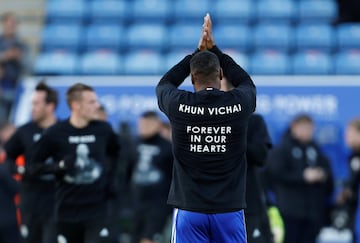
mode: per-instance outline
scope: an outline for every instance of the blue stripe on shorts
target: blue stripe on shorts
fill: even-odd
[[[245,224],[244,211],[242,210],[234,212],[213,214],[208,214],[189,211],[178,209],[174,210],[173,220],[172,235],[171,242],[174,243],[246,243],[246,229]]]

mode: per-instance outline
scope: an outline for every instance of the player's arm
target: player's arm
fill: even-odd
[[[10,167],[11,173],[17,173],[16,159],[25,152],[25,149],[22,142],[21,137],[21,132],[19,128],[10,138],[4,145],[4,149],[6,153],[6,160],[7,160]]]
[[[74,158],[65,158],[60,161],[56,161],[50,164],[45,163],[46,160],[54,155],[54,149],[56,148],[56,144],[53,142],[53,138],[57,136],[47,130],[42,136],[39,141],[36,142],[32,148],[34,152],[30,162],[25,168],[25,173],[29,176],[34,176],[34,177],[47,174],[57,174],[62,172],[68,169],[73,162]]]

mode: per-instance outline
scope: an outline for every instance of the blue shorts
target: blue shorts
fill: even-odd
[[[244,211],[242,210],[234,212],[213,214],[208,214],[189,211],[179,209],[175,209],[173,217],[172,235],[171,242],[174,243],[246,243],[246,228],[245,224]]]

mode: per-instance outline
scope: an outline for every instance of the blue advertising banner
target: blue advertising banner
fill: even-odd
[[[258,90],[257,103],[257,112],[263,115],[268,125],[274,143],[278,142],[283,132],[293,117],[300,113],[308,113],[313,117],[317,125],[316,138],[331,158],[336,175],[341,178],[347,176],[346,157],[346,148],[343,140],[344,130],[349,120],[360,116],[360,78],[355,76],[256,76],[253,78]],[[77,82],[83,82],[94,87],[98,95],[100,103],[105,107],[110,122],[117,131],[121,122],[127,122],[134,128],[139,115],[146,110],[158,110],[155,93],[155,86],[161,77],[155,76],[135,76],[127,77],[123,76],[117,77],[88,76],[74,77],[46,77],[46,82],[57,89],[60,95],[60,102],[57,113],[60,118],[66,118],[70,115],[65,99],[65,94],[68,87]],[[34,87],[41,77],[32,77],[24,80],[14,115],[14,122],[19,125],[29,120],[31,107],[30,98]],[[192,90],[191,83],[187,79],[180,88]]]

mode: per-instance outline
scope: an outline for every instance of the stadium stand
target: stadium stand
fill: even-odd
[[[91,1],[88,1],[89,7],[88,11],[87,16],[89,22],[93,22],[118,23],[123,21],[127,21],[129,17],[129,5],[127,1],[123,0],[95,0]],[[80,1],[78,0],[73,0],[76,1]]]
[[[71,23],[78,22],[82,22],[84,19],[87,13],[86,4],[86,2],[82,0],[64,0],[60,1],[56,0],[49,0],[47,3],[46,9],[47,17],[47,21],[52,22],[73,22]]]
[[[100,75],[111,74],[109,75],[121,74],[123,65],[120,57],[117,53],[111,50],[99,50],[90,52],[83,54],[80,59],[80,73],[88,75]]]
[[[163,59],[161,54],[151,49],[146,49],[142,50],[137,50],[130,52],[127,53],[124,58],[124,74],[128,75],[132,75],[136,74],[141,75],[152,75],[160,73],[163,71]]]
[[[256,75],[282,75],[289,74],[290,70],[290,60],[288,56],[285,52],[283,52],[276,50],[266,50],[264,51],[260,51],[251,56],[250,60],[250,64],[249,68],[250,72]]]
[[[259,0],[257,4],[256,13],[256,18],[258,22],[284,23],[290,23],[294,22],[297,18],[296,6],[296,2],[291,0]]]
[[[356,50],[346,50],[338,52],[334,57],[335,63],[335,73],[338,74],[359,75],[360,75],[360,49]]]
[[[277,49],[284,52],[289,51],[293,48],[294,41],[294,37],[293,30],[291,26],[287,24],[271,24],[265,23],[267,24],[262,24],[258,25],[253,29],[254,33],[253,40],[256,50],[271,49]]]
[[[120,51],[125,43],[123,26],[118,24],[96,23],[91,24],[85,29],[83,37],[84,37],[83,45],[83,49],[90,50],[106,48],[107,49],[111,49],[114,51]]]
[[[300,0],[302,1],[298,1],[298,21],[301,23],[329,23],[333,22],[337,15],[337,7],[335,1],[323,0],[319,0],[315,1],[311,0]]]
[[[77,54],[72,52],[60,50],[55,51],[47,52],[39,54],[39,55],[35,63],[34,70],[34,74],[39,75],[72,75],[78,73],[79,58]]]
[[[336,37],[335,32],[331,26],[327,24],[302,24],[297,26],[295,30],[296,48],[298,50],[311,49],[315,49],[327,51],[333,51],[337,48]]]
[[[47,25],[43,30],[41,39],[43,44],[42,47],[43,51],[48,51],[61,48],[77,52],[80,50],[81,39],[83,35],[82,30],[82,25],[71,23],[67,24],[61,23],[53,23]]]
[[[221,23],[220,26],[223,26],[224,23],[228,23],[235,24],[233,23],[249,24],[253,23],[255,19],[255,2],[250,0],[235,1],[231,0],[224,0],[222,1],[216,1],[213,6],[212,13],[213,11],[213,17],[216,23]]]
[[[292,60],[292,70],[294,74],[307,75],[311,74],[312,75],[327,75],[333,73],[333,65],[332,60],[330,55],[325,52],[322,52],[318,50],[308,50],[303,52],[299,52],[293,55]]]
[[[59,48],[72,51],[81,56],[85,52],[94,51],[98,49],[110,49],[118,53],[124,59],[127,54],[146,49],[151,49],[164,59],[170,58],[175,51],[192,50],[197,44],[199,32],[198,27],[202,21],[202,17],[207,11],[213,15],[214,31],[217,39],[221,44],[223,48],[236,50],[250,60],[257,57],[259,53],[274,50],[290,61],[292,57],[302,56],[304,51],[324,52],[326,57],[322,57],[323,62],[322,69],[327,65],[325,60],[331,59],[329,66],[339,66],[335,71],[320,71],[314,67],[312,72],[306,72],[304,68],[276,68],[270,73],[277,74],[307,74],[318,73],[347,74],[355,74],[356,70],[342,68],[337,63],[339,58],[343,58],[345,50],[360,49],[360,25],[356,23],[334,25],[337,17],[337,5],[335,0],[260,0],[254,1],[246,0],[238,1],[230,0],[216,1],[213,5],[208,1],[176,0],[172,2],[168,0],[63,0],[46,0],[44,23],[40,45],[40,50],[46,53]],[[264,68],[258,67],[263,70],[250,69],[251,74],[262,73]],[[249,60],[249,68],[261,65],[251,65]],[[356,55],[350,55],[352,61]],[[306,66],[304,63],[298,66]],[[139,74],[144,73],[142,69]]]

